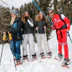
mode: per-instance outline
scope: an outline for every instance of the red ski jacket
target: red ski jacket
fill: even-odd
[[[58,15],[60,14],[54,14],[54,16],[52,20],[53,24],[53,27],[52,28],[57,30],[58,29],[62,29],[67,28],[65,29],[70,30],[70,20],[62,14]],[[65,28],[65,26],[66,26],[66,27]]]

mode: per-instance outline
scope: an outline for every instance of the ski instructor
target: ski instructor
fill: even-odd
[[[57,39],[58,43],[58,55],[59,59],[62,59],[63,56],[62,51],[62,45],[64,48],[64,60],[62,64],[67,65],[71,64],[70,63],[69,54],[68,50],[67,37],[67,31],[71,30],[70,29],[70,20],[62,14],[55,14],[53,10],[51,9],[49,9],[49,15],[52,20],[51,28],[54,30],[56,30]]]

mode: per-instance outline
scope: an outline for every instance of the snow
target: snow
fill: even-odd
[[[33,62],[28,62],[24,61],[23,64],[24,65],[17,66],[17,70],[15,70],[13,58],[12,54],[10,50],[10,45],[8,43],[4,45],[4,48],[3,55],[0,68],[0,72],[72,72],[72,66],[71,64],[69,69],[61,67],[61,64],[63,60],[61,61],[54,60],[54,57],[57,56],[57,41],[55,31],[52,31],[50,38],[49,42],[48,40],[49,47],[50,47],[53,54],[52,58],[48,59],[48,58],[41,60],[40,59]],[[68,37],[69,52],[71,61],[72,61],[72,47],[71,49],[72,45],[70,41]],[[38,49],[36,48],[38,48],[37,45],[36,43],[35,45],[36,53]],[[2,45],[0,45],[0,54],[1,56]],[[72,36],[72,31],[71,29],[70,32],[71,38]],[[22,45],[21,47],[21,53],[22,51]],[[72,29],[72,25],[71,28]]]

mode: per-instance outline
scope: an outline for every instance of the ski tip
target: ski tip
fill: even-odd
[[[67,65],[62,65],[62,67],[69,68],[69,66]]]
[[[56,60],[60,60],[58,58],[54,58]]]
[[[41,57],[41,59],[46,59],[46,57]]]
[[[17,63],[16,66],[22,65],[24,63]]]
[[[51,56],[49,56],[46,58],[51,58]]]

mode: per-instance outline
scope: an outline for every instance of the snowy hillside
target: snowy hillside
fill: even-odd
[[[49,46],[51,49],[53,53],[53,55],[51,59],[47,59],[49,58],[45,59],[41,60],[42,61],[38,60],[37,60],[33,62],[23,62],[23,65],[17,66],[17,71],[15,71],[14,62],[13,61],[13,57],[11,53],[9,44],[5,44],[4,47],[3,55],[2,62],[0,68],[0,72],[72,72],[72,66],[71,64],[69,69],[61,67],[61,64],[63,60],[61,61],[54,60],[54,57],[57,56],[57,42],[55,32],[54,30],[51,34],[51,37],[49,38],[51,38],[48,42]],[[68,37],[69,52],[70,54],[71,63],[72,61],[72,45]],[[72,38],[72,27],[71,25],[71,29],[70,32]],[[2,45],[0,45],[0,55],[1,53]],[[35,44],[35,47],[37,51],[37,44]],[[22,51],[22,46],[21,49]]]

